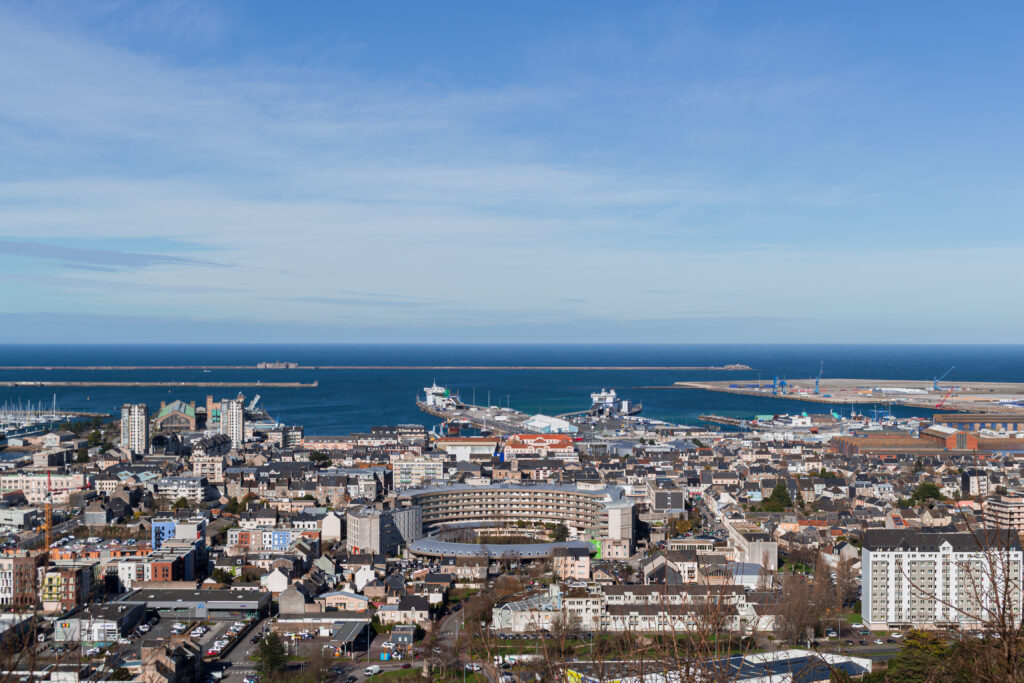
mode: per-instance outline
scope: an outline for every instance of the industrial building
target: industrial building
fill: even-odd
[[[225,620],[268,615],[271,602],[271,593],[264,591],[220,589],[162,589],[146,588],[126,593],[115,600],[111,605],[141,605],[148,609],[174,613],[193,620]]]
[[[63,617],[54,621],[54,637],[57,642],[80,642],[85,645],[107,646],[116,642],[119,637],[126,637],[143,619],[146,609],[143,604],[114,604],[109,603],[91,605],[71,615]]]
[[[1000,432],[1024,432],[1024,413],[974,413],[934,414],[933,421],[937,424],[968,431],[978,432],[984,429]]]

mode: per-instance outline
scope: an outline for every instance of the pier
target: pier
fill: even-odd
[[[488,431],[493,434],[506,435],[526,431],[523,425],[530,418],[526,414],[506,408],[496,407],[488,407],[465,404],[460,408],[445,408],[429,405],[417,399],[416,403],[420,410],[435,417],[448,421],[457,422],[462,421],[471,425],[481,431]]]
[[[749,421],[737,418],[733,418],[719,415],[707,414],[703,415],[699,415],[698,419],[704,422],[726,426],[738,429],[749,429],[750,425]]]

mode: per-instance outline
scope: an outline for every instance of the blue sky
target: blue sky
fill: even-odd
[[[0,342],[210,341],[1019,342],[1024,326],[1018,315],[1018,265],[1024,253],[1021,112],[1024,53],[1018,34],[1024,11],[1015,4],[919,3],[368,3],[100,3],[6,3],[0,6],[0,288]]]

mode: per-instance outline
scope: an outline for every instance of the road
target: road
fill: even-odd
[[[251,642],[254,636],[260,633],[269,620],[265,617],[255,623],[252,628],[245,632],[234,647],[221,657],[219,667],[224,670],[226,675],[230,675],[231,679],[238,678],[256,671],[255,664],[250,658],[255,654],[258,645]],[[200,640],[203,644],[212,643],[215,638],[226,629],[230,622],[224,622],[223,628],[214,629]],[[218,665],[211,665],[211,669],[217,669]]]
[[[444,643],[449,645],[454,644],[455,637],[464,627],[463,611],[460,611],[449,614],[442,619],[439,624],[438,635],[440,640]]]
[[[74,517],[60,524],[54,526],[53,533],[53,538],[57,539],[82,524],[83,517],[80,513]],[[29,549],[37,546],[43,542],[45,535],[41,532],[25,538],[18,541],[18,546],[23,549]]]

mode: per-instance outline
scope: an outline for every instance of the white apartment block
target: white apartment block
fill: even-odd
[[[192,455],[191,460],[193,477],[204,477],[212,484],[224,484],[223,470],[225,461],[223,456],[219,455]]]
[[[575,625],[584,630],[608,632],[645,632],[680,633],[710,628],[716,631],[739,633],[770,630],[773,622],[762,620],[752,603],[748,603],[743,588],[736,586],[704,587],[693,586],[683,587],[616,585],[565,590],[553,583],[545,593],[536,593],[518,601],[501,603],[492,609],[492,628],[498,631],[518,633],[551,630],[558,621]]]
[[[122,408],[121,427],[121,447],[135,454],[143,454],[148,451],[149,443],[149,412],[147,404],[124,404]]]
[[[155,489],[156,494],[167,498],[173,502],[183,498],[192,504],[201,503],[205,498],[207,481],[203,478],[194,476],[171,476],[156,480],[151,487]]]
[[[1010,616],[1019,624],[1021,620],[1024,555],[1018,534],[995,530],[955,533],[935,533],[904,530],[871,530],[865,536],[862,557],[862,617],[867,629],[923,628],[982,629],[1002,612]]]
[[[15,473],[0,474],[0,493],[22,491],[30,504],[37,505],[46,502],[48,495],[48,475],[44,473]],[[91,475],[77,474],[54,474],[50,473],[49,480],[52,492],[52,502],[59,505],[68,503],[72,492],[86,488],[92,481]]]
[[[220,403],[221,410],[220,419],[220,431],[231,439],[231,446],[235,449],[241,448],[244,443],[245,428],[244,413],[244,396],[240,395],[235,399],[222,399]]]
[[[1010,529],[1018,531],[1024,531],[1024,491],[1014,490],[1005,495],[992,496],[984,501],[984,516],[986,526],[1001,529]]]
[[[422,454],[414,452],[406,452],[390,456],[393,472],[393,485],[395,490],[418,488],[430,484],[442,482],[444,478],[444,466],[445,462],[443,454]]]

